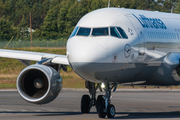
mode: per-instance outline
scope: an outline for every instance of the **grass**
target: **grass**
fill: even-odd
[[[16,88],[16,84],[0,84],[0,88],[3,89],[15,89]]]
[[[56,54],[60,54],[65,55],[66,53],[66,48],[62,47],[63,48],[55,48],[57,47],[51,48],[47,48],[41,47],[43,48],[39,47],[33,47],[31,48],[15,48],[12,50],[20,50],[27,51],[38,52],[49,53]]]
[[[67,73],[61,74],[63,82],[63,87],[66,88],[85,88],[85,80],[84,80],[78,76],[78,75],[73,72],[69,73]]]
[[[77,75],[74,73],[73,72],[69,73],[62,72],[61,75],[63,82],[63,88],[85,88],[84,85],[85,81]],[[16,83],[17,75],[8,75],[2,74],[4,75],[0,75],[0,89],[16,88]]]

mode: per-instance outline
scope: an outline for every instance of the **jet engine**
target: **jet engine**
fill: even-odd
[[[39,64],[35,64],[27,67],[20,73],[17,79],[17,89],[21,97],[27,101],[31,103],[38,104],[45,104],[50,102],[56,98],[62,88],[62,81],[61,77],[57,71],[53,68],[52,67]]]

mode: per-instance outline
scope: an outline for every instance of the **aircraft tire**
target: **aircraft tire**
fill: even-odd
[[[98,110],[98,114],[99,118],[105,118],[106,117],[106,113],[104,111],[105,108],[104,105],[99,105],[98,109],[96,110]]]
[[[81,112],[84,113],[89,113],[90,111],[90,96],[88,95],[83,95],[81,101]]]
[[[98,113],[98,108],[99,106],[104,104],[104,98],[103,100],[104,95],[100,95],[97,97],[96,106],[97,111]]]
[[[107,108],[107,117],[110,118],[114,118],[115,114],[115,109],[114,105],[110,104],[109,104]]]

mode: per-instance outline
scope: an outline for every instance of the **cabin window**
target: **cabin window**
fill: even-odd
[[[122,37],[128,39],[127,35],[126,34],[122,28],[118,27],[117,28]]]
[[[73,31],[70,36],[70,38],[74,37],[76,34],[79,28],[80,27],[75,27]]]
[[[79,30],[77,34],[77,36],[89,36],[90,34],[91,28],[79,28]]]
[[[118,32],[116,28],[115,27],[111,27],[110,29],[111,33],[111,37],[112,36],[116,37],[121,38],[121,37]]]
[[[108,28],[93,28],[92,35],[93,36],[109,36],[109,33]]]

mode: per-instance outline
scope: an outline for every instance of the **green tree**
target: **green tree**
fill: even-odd
[[[68,32],[67,28],[66,30],[66,25],[68,25],[70,21],[67,21],[67,16],[69,9],[70,5],[71,7],[73,3],[74,5],[74,1],[70,0],[65,0],[67,1],[62,1],[60,5],[60,9],[58,13],[58,18],[57,22],[59,34],[60,38],[61,37],[65,36],[66,38],[68,35],[67,31]]]
[[[48,12],[46,17],[45,18],[43,25],[41,26],[42,32],[42,36],[45,37],[52,38],[56,38],[58,35],[57,19],[57,14],[56,9],[50,9]]]
[[[179,13],[180,15],[180,0],[176,3],[175,13]]]
[[[65,24],[66,36],[69,36],[73,30],[77,23],[81,18],[83,16],[87,13],[88,13],[88,11],[84,9],[82,9],[84,5],[82,2],[76,1],[75,1],[73,5],[71,5],[69,9],[67,14],[66,15]]]
[[[100,8],[104,8],[105,6],[105,5],[102,0],[93,0],[91,4],[91,10],[95,10]]]
[[[9,40],[13,37],[15,32],[14,31],[12,27],[10,22],[9,21],[4,19],[4,18],[3,16],[0,20],[0,40]]]
[[[33,31],[33,37],[37,38],[41,37],[41,30],[37,28],[36,28],[34,33]]]
[[[18,27],[17,32],[17,37],[23,40],[28,37],[29,37],[29,33],[28,29],[27,25],[28,27],[26,20],[25,22],[24,15]]]
[[[20,33],[21,29],[25,26],[26,28],[30,27],[30,17],[29,13],[31,12],[32,16],[32,28],[38,31],[33,34],[34,35],[39,37],[41,35],[45,37],[51,38],[64,37],[69,36],[73,29],[81,17],[90,12],[97,9],[101,8],[108,7],[108,1],[110,0],[0,0],[0,20],[3,16],[3,19],[9,23],[13,29],[17,29],[18,34],[17,35],[16,33],[17,37],[21,37]],[[121,7],[135,9],[141,9],[145,10],[167,12],[171,12],[172,6],[176,13],[180,13],[180,0],[111,0],[110,8],[111,7]]]

